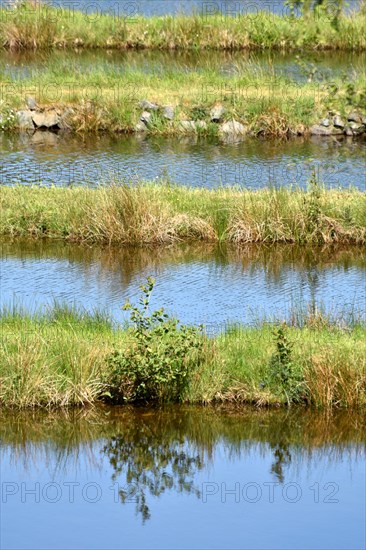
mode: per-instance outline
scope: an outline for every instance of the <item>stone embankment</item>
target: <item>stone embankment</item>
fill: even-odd
[[[327,117],[322,120],[319,124],[313,125],[310,129],[310,135],[327,136],[335,136],[339,135],[354,136],[359,136],[366,133],[366,115],[354,110],[345,117],[343,117],[337,112],[330,111]]]
[[[223,105],[217,104],[195,119],[182,119],[176,108],[170,105],[159,105],[144,99],[137,105],[140,110],[139,120],[132,129],[136,133],[140,134],[153,132],[160,128],[169,129],[174,133],[183,134],[197,134],[212,133],[226,140],[240,139],[248,135],[258,135],[258,129],[252,130],[251,125],[232,118]],[[69,130],[73,128],[73,121],[78,113],[77,106],[64,108],[50,106],[46,107],[38,106],[35,98],[29,97],[26,100],[26,108],[13,113],[14,127],[23,131],[34,131],[40,129],[56,131],[61,130]],[[301,131],[289,129],[289,135],[304,135],[309,134],[315,136],[349,136],[354,137],[366,135],[366,114],[354,109],[347,115],[342,115],[338,112],[330,111],[326,117],[309,128],[302,127]],[[125,131],[131,131],[131,128],[126,128]]]

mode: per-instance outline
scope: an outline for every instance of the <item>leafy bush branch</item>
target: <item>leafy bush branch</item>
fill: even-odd
[[[140,307],[134,306],[127,302],[123,309],[130,312],[130,321],[132,325],[129,330],[130,344],[126,349],[120,350],[116,349],[108,358],[108,363],[111,371],[110,388],[110,397],[117,402],[149,401],[165,402],[182,400],[193,372],[200,362],[203,350],[203,327],[191,327],[184,325],[179,325],[179,321],[166,314],[163,308],[157,310],[150,314],[149,309],[150,298],[156,281],[149,277],[146,285],[141,285],[142,295],[139,301]]]

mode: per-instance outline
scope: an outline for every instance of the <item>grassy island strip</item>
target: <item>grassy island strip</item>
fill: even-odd
[[[332,78],[319,72],[315,79],[311,68],[299,58],[297,62],[306,79],[301,82],[272,69],[260,69],[255,62],[235,61],[228,73],[208,65],[189,69],[185,64],[173,68],[148,72],[133,65],[122,67],[109,61],[108,56],[81,69],[76,60],[61,60],[44,52],[50,58],[39,62],[39,66],[14,77],[5,65],[0,70],[0,130],[24,130],[33,131],[37,128],[52,128],[79,132],[142,133],[169,135],[193,134],[219,136],[224,139],[236,132],[241,135],[285,136],[306,134],[321,121],[338,113],[337,128],[320,129],[324,135],[342,135],[349,115],[358,111],[359,130],[354,128],[347,135],[360,135],[365,132],[366,70],[349,70]],[[142,48],[186,51],[255,49],[314,50],[334,49],[348,51],[366,51],[366,16],[363,12],[337,16],[336,22],[325,13],[312,13],[294,18],[264,12],[239,17],[203,16],[174,16],[125,19],[99,14],[93,18],[79,12],[45,6],[38,3],[17,3],[17,8],[0,10],[0,45],[11,51],[40,51],[49,52],[53,49],[82,48]],[[241,126],[234,131],[230,125],[234,121]],[[220,106],[220,115],[212,114],[212,110]],[[27,98],[32,100],[30,109]]]
[[[29,118],[36,113],[49,118],[43,124],[81,133],[96,132],[121,133],[146,132],[153,134],[169,135],[180,134],[221,135],[222,125],[235,120],[243,126],[243,133],[249,135],[276,136],[302,135],[308,133],[313,125],[328,117],[333,118],[328,112],[338,113],[346,126],[348,115],[354,111],[359,112],[360,120],[365,120],[366,71],[361,69],[354,74],[340,75],[330,79],[323,75],[319,81],[313,80],[301,82],[274,70],[266,71],[252,62],[237,62],[231,75],[223,74],[221,70],[208,67],[187,71],[185,66],[163,71],[147,72],[133,66],[122,68],[107,61],[96,63],[81,72],[76,60],[67,62],[54,56],[20,78],[11,77],[5,66],[0,70],[0,130],[35,129],[33,122],[29,120],[25,123],[24,114]],[[28,97],[34,98],[37,111],[29,111],[25,102]],[[220,106],[221,111],[217,121],[212,115],[212,110]],[[147,114],[143,104],[150,104],[154,108]],[[344,134],[337,127],[334,135]],[[166,114],[166,106],[171,110],[171,116]],[[18,119],[23,110],[23,123]],[[363,124],[361,133],[366,130]]]
[[[52,7],[41,2],[16,2],[15,8],[2,8],[0,24],[0,43],[3,47],[11,50],[64,48],[89,48],[122,49],[130,48],[238,50],[242,49],[325,50],[361,51],[366,49],[366,26],[365,15],[362,9],[348,15],[320,8],[314,12],[298,17],[276,15],[266,11],[250,14],[239,13],[235,16],[228,16],[223,13],[212,15],[204,13],[186,16],[141,17],[132,13],[120,14],[92,14]]]
[[[136,314],[132,328],[116,329],[100,314],[81,313],[59,306],[48,313],[30,316],[18,310],[3,312],[0,318],[0,405],[18,407],[87,405],[100,401],[116,403],[180,401],[194,403],[225,402],[249,403],[259,406],[301,404],[323,408],[336,407],[358,407],[366,405],[366,325],[356,321],[348,323],[327,320],[323,315],[316,313],[310,314],[296,326],[266,324],[250,327],[233,327],[214,337],[209,337],[199,329],[177,325],[160,311],[150,316]]]
[[[244,133],[249,135],[276,136],[301,135],[306,134],[312,126],[328,116],[330,111],[339,112],[346,125],[348,115],[353,111],[359,111],[366,120],[364,112],[366,85],[366,71],[360,71],[353,77],[336,77],[330,82],[297,82],[284,75],[266,72],[252,64],[238,66],[235,74],[228,77],[213,69],[205,69],[188,72],[178,68],[161,74],[155,73],[148,74],[132,67],[126,68],[122,75],[119,68],[107,63],[94,66],[76,77],[78,69],[71,62],[67,64],[54,60],[21,79],[9,79],[5,68],[0,71],[0,130],[11,130],[21,127],[17,113],[24,111],[26,97],[35,97],[40,114],[52,115],[60,121],[59,127],[81,133],[93,132],[128,133],[145,131],[151,134],[171,135],[192,133],[216,136],[222,131],[221,125],[234,120],[242,124]],[[146,98],[157,108],[149,113],[145,124],[141,124],[144,111],[143,105]],[[222,110],[219,121],[212,122],[212,110],[219,105]],[[172,117],[167,117],[164,109],[168,106],[172,110]],[[25,129],[34,129],[32,122]],[[33,111],[25,111],[31,116]]]
[[[133,187],[128,184],[101,186],[94,189],[82,187],[66,188],[24,187],[2,187],[0,195],[0,236],[43,238],[90,244],[121,245],[167,244],[184,241],[225,242],[237,244],[255,243],[344,244],[355,244],[364,245],[366,241],[366,193],[355,190],[329,190],[318,185],[314,177],[307,190],[279,188],[265,189],[254,191],[236,188],[221,188],[213,190],[181,187],[167,183],[142,183]]]

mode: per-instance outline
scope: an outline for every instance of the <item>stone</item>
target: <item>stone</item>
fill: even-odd
[[[150,112],[146,111],[145,111],[141,114],[140,121],[146,125],[148,125],[151,119],[152,115]]]
[[[62,112],[58,111],[57,112],[60,116],[60,120],[58,124],[58,127],[63,130],[67,130],[71,128],[69,124],[70,117],[76,112],[71,108],[67,108],[66,110]]]
[[[221,122],[223,116],[226,110],[225,109],[221,104],[218,104],[211,109],[210,114],[211,122],[213,122],[217,123]]]
[[[36,127],[41,128],[48,128],[59,127],[60,117],[54,109],[50,111],[38,112],[32,112],[32,118],[34,123]]]
[[[27,97],[26,98],[26,104],[29,110],[31,111],[35,111],[37,108],[37,103],[34,97],[29,96]]]
[[[246,135],[247,131],[247,127],[237,121],[233,120],[225,123],[220,126],[219,131],[221,134],[232,135]]]
[[[364,133],[366,129],[366,127],[364,124],[360,123],[360,124],[355,122],[351,122],[349,123],[349,127],[352,131],[352,134],[355,135],[360,135]]]
[[[18,111],[16,114],[17,118],[17,122],[19,129],[24,130],[34,130],[34,125],[32,116],[33,112],[29,110],[25,110],[21,111]]]
[[[347,137],[348,136],[353,136],[353,132],[349,125],[347,125],[344,130]]]
[[[195,125],[196,129],[200,129],[202,130],[207,128],[207,124],[206,122],[202,120],[199,120],[195,122]]]
[[[354,111],[350,113],[347,118],[348,122],[362,123],[362,118],[360,114],[358,112]]]
[[[344,128],[332,127],[331,128],[331,135],[337,136],[338,135],[343,135],[344,133]]]
[[[147,130],[147,129],[146,125],[142,122],[141,121],[137,123],[135,127],[135,131],[140,133],[141,132],[146,132]]]
[[[345,123],[339,115],[335,115],[333,119],[333,125],[337,128],[341,128],[342,130],[345,126]]]
[[[361,123],[362,121],[362,124],[366,125],[366,117],[364,114],[362,117]]]
[[[163,109],[163,117],[168,120],[172,120],[171,121],[174,119],[175,113],[174,107],[170,106],[164,106]]]
[[[339,128],[331,127],[326,127],[322,125],[317,124],[310,127],[310,135],[326,136],[339,135],[343,134],[343,129]]]
[[[323,119],[320,123],[320,125],[324,127],[328,127],[330,126],[330,122],[328,118]]]
[[[155,111],[159,109],[159,106],[156,104],[149,102],[151,101],[146,100],[142,100],[139,104],[140,108],[142,108],[145,112],[145,110],[147,111],[151,110]]]

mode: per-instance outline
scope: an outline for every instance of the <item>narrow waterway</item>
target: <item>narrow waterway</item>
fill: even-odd
[[[66,412],[5,412],[0,426],[2,499],[2,547],[10,549],[115,548],[243,548],[283,549],[312,548],[363,549],[365,539],[365,416],[355,412],[320,413],[309,411],[269,411],[182,407],[162,409],[103,408],[83,411],[73,410]]]
[[[91,311],[98,309],[105,311],[116,321],[121,322],[127,318],[121,308],[127,299],[137,302],[140,293],[139,286],[149,275],[157,279],[151,303],[152,308],[163,306],[183,322],[197,325],[203,323],[214,333],[224,329],[228,323],[236,322],[251,324],[264,319],[289,318],[291,313],[319,308],[334,316],[365,315],[366,293],[366,252],[364,248],[326,248],[310,249],[287,246],[250,246],[240,249],[209,246],[184,246],[159,249],[140,248],[108,249],[88,248],[60,243],[2,240],[0,296],[2,306],[20,305],[30,311],[52,306],[55,301]]]
[[[250,189],[257,189],[269,186],[306,186],[314,170],[322,183],[329,188],[345,188],[354,187],[364,191],[366,187],[365,163],[366,159],[366,140],[314,138],[295,138],[288,141],[264,141],[257,139],[248,139],[240,143],[224,144],[219,141],[186,137],[180,139],[94,136],[82,138],[78,136],[64,136],[49,132],[37,132],[33,135],[24,134],[18,135],[0,134],[0,184],[5,185],[91,185],[125,181],[129,183],[149,180],[168,179],[176,184],[196,187],[217,188],[221,186],[238,186]]]
[[[107,51],[75,49],[70,51],[58,50],[44,51],[0,51],[0,74],[4,82],[13,81],[18,83],[26,80],[39,78],[46,74],[56,74],[64,72],[88,73],[92,70],[94,74],[103,73],[107,75],[117,75],[121,77],[142,71],[147,74],[160,75],[175,73],[182,73],[214,71],[223,76],[238,76],[249,71],[255,76],[285,77],[300,85],[309,80],[319,82],[337,77],[346,76],[351,79],[364,71],[366,53],[333,52],[331,56],[326,52],[305,52],[300,56],[284,51],[264,52],[242,51],[238,52],[224,51],[175,51],[137,50]]]

